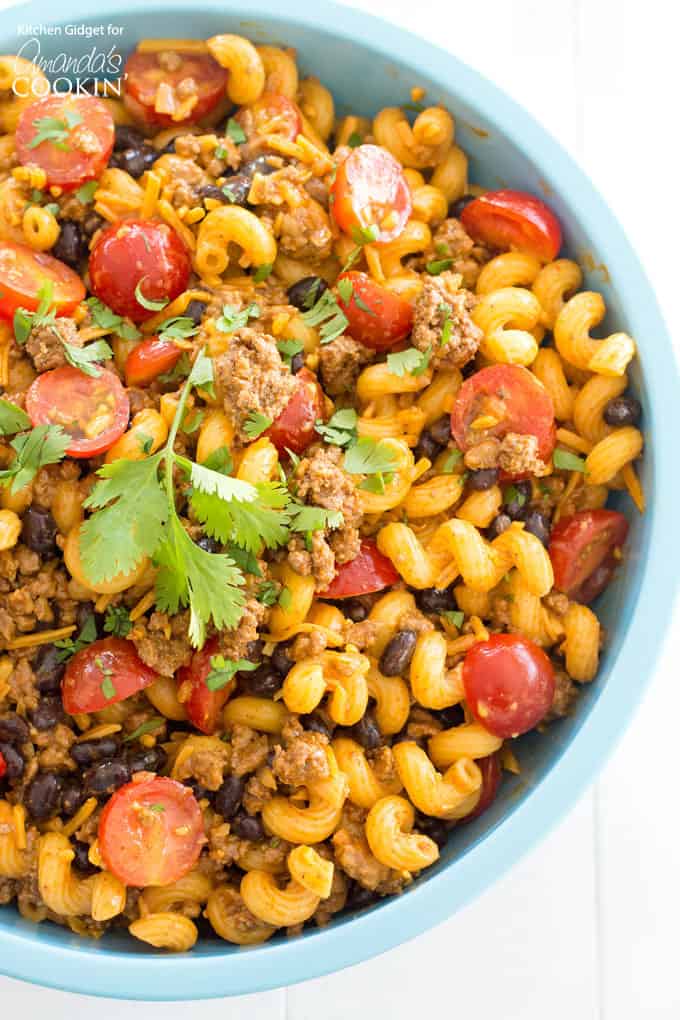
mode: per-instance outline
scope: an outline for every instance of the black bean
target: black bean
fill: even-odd
[[[634,426],[638,424],[640,420],[642,412],[642,408],[640,402],[634,397],[628,395],[624,395],[611,399],[605,407],[603,415],[605,422],[611,426],[617,427]]]
[[[283,678],[281,674],[269,664],[264,663],[253,672],[243,671],[239,673],[239,688],[251,695],[261,697],[270,697],[281,689]]]
[[[258,639],[248,642],[245,656],[250,662],[261,663],[264,656],[264,648],[265,642],[259,638]]]
[[[182,780],[184,785],[190,787],[196,800],[207,799],[211,802],[215,796],[215,791],[208,790],[204,787],[194,778],[189,778]]]
[[[143,145],[145,141],[144,136],[137,128],[127,125],[117,125],[115,128],[114,151],[118,152],[126,149]]]
[[[57,526],[52,515],[49,510],[36,506],[31,506],[24,512],[21,536],[22,541],[32,550],[42,556],[47,557],[55,555],[57,550],[56,543]]]
[[[550,539],[550,522],[548,517],[542,512],[538,510],[530,510],[525,519],[525,530],[533,534],[547,547]]]
[[[209,553],[216,553],[219,551],[220,547],[219,543],[212,537],[208,535],[202,535],[194,542],[198,547]]]
[[[41,646],[36,656],[33,668],[36,678],[36,685],[40,693],[55,693],[59,691],[61,682],[66,666],[65,662],[59,662],[59,651],[54,644],[46,644]]]
[[[294,665],[294,660],[287,654],[290,650],[290,642],[280,642],[275,648],[271,656],[270,662],[272,667],[284,678]]]
[[[437,613],[437,614],[451,610],[455,610],[457,605],[453,591],[453,587],[451,586],[443,589],[433,588],[422,589],[415,592],[416,603],[421,611],[427,613]]]
[[[86,793],[83,788],[81,778],[77,776],[68,776],[63,781],[61,795],[61,812],[64,816],[69,817],[73,816],[80,807],[86,798]]]
[[[94,211],[87,214],[82,222],[82,228],[86,238],[90,239],[96,231],[101,228],[105,220]]]
[[[99,869],[89,861],[89,854],[90,846],[85,842],[78,840],[73,840],[72,847],[75,855],[72,864],[83,875],[91,875],[96,873]]]
[[[176,154],[176,139],[172,138],[162,149],[156,151],[158,159],[165,154]]]
[[[451,437],[451,415],[444,415],[435,421],[429,428],[430,433],[435,441],[442,445],[446,445],[449,441]]]
[[[119,740],[114,736],[107,736],[99,739],[81,741],[73,744],[70,750],[71,757],[82,767],[87,767],[102,761],[109,761],[116,755],[119,749]]]
[[[430,838],[441,848],[445,845],[448,839],[449,829],[444,821],[436,818],[418,814],[415,823],[415,828]]]
[[[200,325],[204,313],[207,307],[207,303],[199,300],[193,299],[195,300],[190,301],[185,310],[183,316],[190,318],[196,326]]]
[[[374,890],[368,889],[353,881],[348,892],[347,904],[347,908],[353,910],[362,910],[376,903],[379,897]]]
[[[4,778],[8,781],[13,781],[21,778],[25,768],[25,761],[23,755],[14,747],[10,743],[0,742],[0,752],[5,763],[5,769]]]
[[[39,772],[29,784],[25,793],[25,803],[28,813],[34,820],[43,821],[52,817],[58,812],[60,804],[61,786],[61,777],[54,772]]]
[[[449,215],[453,217],[458,218],[467,205],[471,203],[476,196],[472,195],[466,194],[452,204],[449,208]]]
[[[29,738],[29,728],[24,719],[14,712],[9,712],[0,716],[0,741],[10,743],[23,743]]]
[[[416,462],[422,458],[426,458],[431,461],[440,453],[443,447],[435,439],[429,429],[425,429],[421,433],[414,451],[414,455]]]
[[[320,713],[314,712],[309,714],[301,715],[299,719],[305,730],[322,734],[330,739],[332,735],[332,731],[330,726]]]
[[[265,176],[274,173],[277,168],[269,162],[269,158],[266,154],[262,154],[251,160],[243,164],[240,169],[242,173],[251,178],[257,173]]]
[[[414,743],[423,750],[427,751],[427,738],[424,736],[412,736],[408,734],[406,726],[404,729],[394,736],[392,746],[394,747],[398,743],[406,741]]]
[[[380,671],[386,676],[400,676],[405,672],[411,661],[417,640],[417,633],[412,630],[405,629],[397,632],[389,641],[382,654],[380,661]]]
[[[86,236],[79,223],[68,219],[60,220],[60,234],[55,244],[51,250],[52,255],[74,269],[78,270],[82,261],[87,254],[88,248]]]
[[[504,532],[512,523],[511,518],[505,513],[499,513],[492,521],[487,530],[488,539],[492,540]]]
[[[155,161],[159,158],[159,153],[151,146],[143,144],[113,153],[109,161],[109,167],[120,169],[127,173],[137,180],[145,171],[150,169]]]
[[[261,822],[258,818],[249,816],[243,812],[240,812],[233,817],[231,824],[231,832],[240,838],[254,842],[262,841],[265,837],[265,833]]]
[[[226,819],[232,818],[240,806],[246,783],[245,777],[241,777],[234,775],[229,775],[225,779],[222,785],[215,795],[214,801],[214,805],[216,812]]]
[[[291,366],[290,366],[292,374],[297,374],[303,367],[305,362],[305,358],[302,352],[299,352],[293,356],[291,360]]]
[[[130,781],[131,772],[127,763],[119,759],[115,759],[95,764],[84,772],[82,778],[84,788],[88,796],[92,795],[97,796],[110,795],[121,786]]]
[[[323,294],[328,288],[327,282],[318,276],[308,276],[299,280],[288,288],[287,294],[290,304],[302,311],[309,310]]]
[[[452,728],[465,723],[465,714],[462,706],[458,704],[441,710],[435,713],[437,718],[446,729]]]
[[[365,620],[369,612],[366,606],[357,598],[343,600],[341,608],[345,616],[349,618],[353,622],[361,622]]]
[[[503,511],[511,520],[523,520],[528,512],[527,505],[531,497],[531,484],[527,481],[519,481],[507,487],[504,491],[503,496],[504,500]]]
[[[363,747],[367,751],[374,750],[381,746],[382,742],[382,736],[374,717],[370,712],[366,712],[362,718],[356,724],[349,728],[347,732],[349,736]]]
[[[53,694],[42,697],[37,706],[30,714],[31,723],[37,730],[42,731],[47,730],[52,728],[65,719],[65,715],[61,698],[58,694]]]
[[[577,591],[572,592],[570,597],[577,602],[588,605],[592,602],[601,594],[611,581],[616,569],[617,563],[613,556],[610,556],[594,570],[579,587]]]
[[[130,749],[126,754],[126,761],[131,773],[145,771],[158,773],[162,770],[167,762],[167,755],[162,746],[157,744],[150,748]]]
[[[468,476],[467,481],[469,487],[475,491],[482,491],[487,490],[496,484],[498,477],[498,470],[494,468],[490,468],[471,471]]]

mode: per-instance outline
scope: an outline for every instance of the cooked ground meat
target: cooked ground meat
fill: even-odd
[[[201,144],[201,137],[191,134],[175,136],[175,152],[180,157],[193,160],[213,177],[222,176],[227,167],[233,170],[237,170],[241,163],[241,155],[239,147],[228,135],[219,138],[219,147],[222,154],[219,159],[213,154],[215,150]]]
[[[215,359],[214,365],[217,390],[223,400],[225,412],[233,424],[237,435],[244,442],[248,442],[250,438],[243,427],[251,414],[258,413],[273,421],[277,418],[288,402],[297,385],[295,378],[282,360],[273,337],[246,327],[233,332],[228,351]]]
[[[428,258],[437,259],[451,257],[453,261],[451,268],[452,272],[461,274],[463,285],[468,288],[474,288],[480,271],[483,266],[494,254],[483,245],[476,244],[468,234],[460,221],[454,218],[449,218],[442,223],[434,233],[432,241],[432,252],[428,253]]]
[[[257,172],[253,175],[251,187],[248,196],[249,203],[253,205],[270,205],[278,208],[290,204],[291,198],[301,202],[304,198],[303,187],[312,174],[308,168],[293,164],[288,164],[268,175]]]
[[[480,470],[498,467],[498,457],[500,449],[500,440],[494,437],[490,437],[481,441],[467,450],[464,456],[464,460],[465,466],[471,470]]]
[[[0,552],[0,645],[12,640],[17,634],[30,633],[40,625],[67,625],[74,622],[77,604],[69,595],[69,579],[67,573],[57,560],[47,560],[41,564],[40,556],[20,544],[11,549]]]
[[[218,636],[220,653],[226,658],[234,661],[251,658],[251,647],[258,637],[258,628],[264,624],[268,616],[269,610],[255,598],[248,597],[239,623],[236,629],[221,632]]]
[[[361,650],[370,646],[378,635],[380,628],[378,624],[370,620],[365,620],[361,622],[350,624],[347,634],[347,643],[352,644]]]
[[[231,754],[230,749],[225,743],[224,747],[209,749],[195,749],[178,768],[176,778],[182,780],[190,778],[196,779],[199,784],[209,790],[214,791],[218,790],[224,781],[224,774],[230,762]]]
[[[171,618],[164,613],[154,612],[148,621],[143,617],[136,622],[130,635],[139,656],[143,662],[162,676],[172,676],[180,667],[188,664],[192,654],[192,648],[188,636],[189,612],[183,612]]]
[[[68,753],[76,738],[76,733],[68,726],[58,722],[54,728],[36,733],[33,739],[35,746],[42,749],[38,756],[38,762],[41,769],[45,771],[59,771],[72,770],[76,768],[75,763]]]
[[[348,881],[342,871],[337,866],[334,870],[330,895],[325,899],[321,901],[312,917],[318,926],[322,926],[330,922],[333,915],[344,909],[346,904],[349,885]]]
[[[264,806],[272,797],[276,791],[277,785],[272,770],[262,765],[255,774],[247,781],[242,800],[243,807],[249,815],[259,814]]]
[[[323,207],[310,197],[304,203],[282,213],[280,220],[275,221],[279,231],[279,248],[282,253],[296,259],[315,265],[329,257],[332,251],[332,235],[328,215]]]
[[[459,276],[450,272],[444,272],[437,276],[426,278],[421,292],[415,300],[412,345],[420,350],[433,352],[430,363],[433,368],[449,369],[454,367],[461,368],[474,357],[483,338],[483,332],[473,321],[470,314],[476,300],[472,292],[458,289]],[[443,342],[445,329],[449,339]]]
[[[419,706],[414,706],[410,712],[406,728],[407,736],[411,739],[416,740],[423,737],[428,738],[441,731],[442,725],[439,721],[433,714]]]
[[[82,347],[83,343],[74,320],[66,317],[59,317],[58,326],[51,324],[34,324],[25,345],[25,350],[30,356],[37,371],[43,372],[63,366],[67,364],[64,346],[64,341],[76,347]]]
[[[378,781],[382,783],[390,783],[394,781],[397,776],[397,771],[392,748],[387,746],[382,746],[373,751],[369,752],[368,757],[372,768]]]
[[[280,746],[276,748],[273,765],[274,775],[284,784],[295,787],[305,786],[310,782],[326,778],[331,774],[326,751],[328,740],[324,735],[316,732],[304,732],[299,736],[292,740],[285,749]]]
[[[371,852],[364,833],[364,825],[367,812],[347,802],[344,809],[340,826],[332,838],[337,865],[348,875],[365,888],[386,895],[400,891],[408,880],[400,873],[389,868],[378,861]]]
[[[508,432],[501,442],[498,454],[498,467],[512,475],[520,475],[529,474],[539,477],[547,474],[551,471],[551,467],[538,457],[538,441],[535,435]]]
[[[266,734],[260,734],[244,725],[236,724],[230,729],[231,771],[239,777],[255,771],[265,762],[269,753],[269,742]]]
[[[80,475],[80,469],[75,461],[65,460],[60,463],[49,465],[40,469],[32,483],[33,503],[47,509],[51,509],[53,500],[58,487],[61,482],[78,480]]]
[[[291,647],[291,655],[294,661],[301,661],[307,658],[319,656],[326,649],[327,645],[327,640],[325,632],[321,630],[314,630],[307,633],[300,633],[295,639]]]
[[[362,368],[372,360],[375,353],[345,334],[328,344],[321,347],[319,351],[319,361],[321,377],[325,390],[329,395],[334,396],[353,391]]]
[[[563,593],[555,589],[548,594],[543,600],[544,605],[558,616],[564,616],[569,608],[569,598]]]
[[[578,696],[578,687],[564,670],[555,669],[555,690],[551,707],[544,721],[550,721],[567,715]]]
[[[297,494],[299,499],[326,509],[340,511],[343,516],[343,525],[330,533],[329,542],[338,563],[348,562],[358,554],[360,545],[359,528],[362,517],[361,505],[354,480],[340,466],[342,451],[337,446],[327,447],[319,445],[311,447],[296,469],[295,476],[298,485]]]
[[[326,539],[324,532],[314,531],[311,538],[311,550],[307,549],[304,540],[299,537],[292,538],[288,545],[288,559],[293,569],[298,573],[304,576],[314,576],[317,591],[324,591],[336,575],[335,557]]]

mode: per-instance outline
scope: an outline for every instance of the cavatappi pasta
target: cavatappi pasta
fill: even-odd
[[[48,79],[22,58],[0,57],[0,595],[0,902],[96,938],[114,926],[157,949],[189,951],[206,925],[227,942],[250,947],[400,892],[440,857],[451,833],[492,804],[504,769],[521,769],[520,734],[568,714],[582,684],[594,681],[606,645],[594,603],[625,556],[626,518],[606,506],[610,490],[626,491],[642,512],[640,405],[627,389],[636,342],[624,332],[596,333],[606,311],[603,295],[585,288],[581,267],[561,252],[561,228],[548,206],[532,195],[471,184],[453,115],[416,89],[422,108],[412,117],[405,105],[338,116],[339,97],[299,66],[294,50],[223,33],[206,41],[145,39],[127,61],[122,97],[51,95]]]

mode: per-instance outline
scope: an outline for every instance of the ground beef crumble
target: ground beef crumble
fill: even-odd
[[[321,347],[319,351],[319,361],[321,377],[326,392],[332,396],[336,396],[353,391],[362,368],[373,359],[375,353],[347,335],[341,335],[330,343]]]
[[[188,636],[189,612],[184,612],[172,617],[160,612],[154,612],[148,621],[143,617],[136,622],[130,636],[142,661],[162,676],[172,676],[180,667],[188,664],[192,654],[192,648]],[[169,627],[170,637],[166,636]]]
[[[28,338],[25,345],[25,350],[31,358],[38,373],[61,367],[68,363],[65,352],[64,342],[77,347],[82,347],[83,343],[74,320],[66,317],[59,317],[58,326],[54,324],[33,324]]]
[[[358,882],[362,887],[376,892],[382,895],[387,895],[401,891],[408,880],[404,875],[379,862],[372,854],[364,833],[364,826],[367,812],[348,802],[344,807],[340,826],[332,838],[337,865],[351,878]]]
[[[463,285],[468,288],[474,288],[481,269],[485,263],[493,257],[493,252],[484,246],[474,242],[458,219],[450,218],[441,223],[434,233],[432,241],[432,251],[428,253],[428,258],[435,259],[452,258],[451,272],[461,274]]]
[[[430,363],[434,369],[461,368],[474,357],[483,338],[483,332],[472,320],[470,313],[476,301],[475,296],[469,291],[459,289],[460,276],[451,272],[444,272],[439,275],[424,279],[423,289],[415,300],[412,345],[420,350],[433,352]],[[444,330],[449,336],[445,341]]]
[[[250,415],[256,413],[274,421],[285,407],[297,386],[295,378],[282,360],[273,336],[245,327],[233,332],[227,352],[215,359],[214,363],[217,391],[223,400],[225,412],[233,424],[239,439],[245,443],[251,441],[244,427]]]

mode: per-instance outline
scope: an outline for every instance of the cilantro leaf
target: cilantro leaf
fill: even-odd
[[[462,627],[464,620],[464,613],[460,611],[447,610],[440,614],[445,620],[458,628]]]
[[[255,302],[251,302],[247,307],[240,311],[233,306],[227,304],[223,305],[221,316],[215,320],[215,328],[222,332],[230,333],[238,329],[245,327],[250,319],[259,317],[261,313],[260,307]]]
[[[233,461],[229,449],[225,446],[218,448],[210,453],[203,463],[203,466],[221,474],[230,475],[233,469]]]
[[[138,739],[140,736],[157,731],[165,724],[166,719],[162,717],[154,717],[141,724],[129,734],[123,738],[123,743],[125,743]]]
[[[97,629],[94,614],[90,613],[86,619],[76,639],[72,637],[56,640],[54,645],[60,650],[57,655],[57,660],[61,663],[65,662],[78,652],[89,645],[97,639]]]
[[[107,606],[104,624],[105,632],[121,638],[126,637],[132,629],[133,625],[130,619],[129,613],[125,606]]]
[[[346,408],[335,412],[325,425],[321,420],[315,422],[315,428],[328,444],[339,446],[345,446],[357,440],[357,412],[351,408]]]
[[[243,430],[250,439],[255,440],[272,425],[272,419],[264,415],[259,412],[253,411],[248,416],[243,426]]]
[[[13,321],[14,334],[17,343],[23,346],[29,338],[33,322],[33,315],[29,312],[22,308],[17,308],[14,314]]]
[[[292,593],[288,587],[283,587],[279,595],[278,604],[281,608],[285,610],[289,609],[292,603]]]
[[[277,582],[271,581],[263,581],[256,591],[256,598],[262,605],[269,606],[276,604],[279,593],[279,586]]]
[[[421,351],[417,348],[411,347],[403,351],[387,355],[387,366],[390,373],[399,377],[402,377],[407,374],[417,376],[424,374],[428,367],[431,355],[430,351]]]
[[[289,497],[286,489],[276,482],[255,485],[256,499],[246,501],[235,499],[228,501],[222,499],[215,493],[195,491],[191,495],[191,504],[194,512],[208,534],[223,544],[234,544],[253,554],[258,554],[264,544],[267,548],[276,548],[287,542],[289,518],[286,509]]]
[[[304,349],[303,343],[297,340],[291,339],[277,340],[277,347],[282,359],[287,366],[291,369],[293,358]]]
[[[31,123],[37,132],[27,146],[30,150],[45,142],[51,142],[62,151],[71,151],[66,143],[70,130],[82,122],[82,118],[76,111],[66,111],[63,120],[51,117],[38,118]]]
[[[440,346],[444,346],[451,340],[452,328],[451,309],[449,305],[444,302],[439,304],[438,309],[443,316],[442,329],[440,340]]]
[[[107,699],[110,699],[116,696],[117,691],[112,679],[112,671],[105,672],[100,686],[102,692]]]
[[[452,474],[455,466],[462,460],[463,454],[459,449],[450,449],[440,467],[441,472],[445,474]]]
[[[0,435],[6,436],[31,428],[31,420],[27,414],[19,407],[4,398],[0,398]]]
[[[362,140],[361,136],[358,132],[354,131],[349,135],[347,141],[347,145],[351,148],[356,148],[362,144]]]
[[[155,311],[160,311],[169,304],[169,298],[163,298],[155,300],[145,297],[142,291],[142,285],[149,277],[143,276],[139,281],[134,292],[135,298],[142,307],[148,310]]]
[[[569,451],[557,448],[553,454],[553,463],[556,468],[564,470],[581,472],[585,473],[586,468],[585,459]]]
[[[192,484],[199,491],[208,494],[217,494],[223,501],[239,500],[243,502],[250,502],[256,499],[257,493],[256,487],[247,482],[213,470],[205,465],[190,463],[190,476]]]
[[[450,269],[453,263],[453,259],[449,257],[438,260],[431,260],[426,263],[425,268],[430,275],[439,275],[444,271]]]
[[[359,488],[376,494],[384,494],[386,490],[386,485],[392,481],[393,473],[391,472],[385,473],[379,472],[374,475],[369,476],[360,484]]]
[[[292,502],[287,509],[290,516],[290,529],[297,532],[305,532],[322,531],[326,529],[332,530],[342,526],[344,518],[340,511],[335,511],[316,506],[310,506],[296,502]]]
[[[140,339],[141,334],[132,323],[125,320],[97,298],[91,297],[86,300],[93,323],[97,328],[114,332],[123,339],[130,340]]]
[[[0,485],[10,485],[10,492],[15,493],[24,488],[36,475],[43,466],[60,462],[63,458],[71,442],[71,437],[58,425],[41,425],[15,437],[10,444],[16,453],[16,457],[8,468],[0,471]]]
[[[191,364],[186,352],[182,352],[180,358],[171,371],[162,374],[158,376],[158,381],[167,384],[175,383],[183,380],[187,378],[191,371]]]
[[[205,389],[209,392],[212,390],[214,382],[214,373],[212,360],[201,347],[194,362],[187,380],[187,387],[194,386]]]
[[[389,472],[394,470],[396,466],[396,454],[388,447],[383,446],[381,441],[376,441],[368,437],[362,437],[345,452],[343,467],[349,474],[374,474],[380,472]]]
[[[356,244],[361,246],[375,242],[381,233],[377,224],[371,224],[367,226],[353,226],[351,230],[351,235]]]
[[[252,671],[258,668],[261,663],[254,663],[248,660],[241,659],[237,660],[226,659],[221,655],[216,655],[211,657],[210,662],[211,669],[206,678],[205,683],[209,690],[214,691],[220,690],[228,684],[233,678],[236,672],[243,671]]]
[[[233,142],[238,145],[243,144],[247,139],[246,134],[239,122],[233,118],[229,118],[226,129],[226,133]]]
[[[97,377],[101,374],[102,368],[95,363],[107,360],[113,357],[113,351],[105,340],[101,339],[93,342],[84,347],[81,347],[62,341],[66,358],[70,364],[88,376]]]
[[[309,310],[302,314],[302,319],[307,325],[315,327],[320,326],[319,332],[321,344],[324,345],[331,342],[344,332],[349,323],[346,316],[339,306],[336,298],[331,290],[326,290]]]
[[[157,331],[159,339],[167,340],[186,339],[198,333],[199,327],[195,325],[194,320],[187,316],[177,316],[166,320],[160,324]]]
[[[253,276],[254,283],[262,282],[267,279],[273,270],[273,264],[261,264],[256,270]]]
[[[230,542],[227,551],[229,556],[244,574],[251,574],[257,577],[262,577],[262,572],[259,566],[257,558],[254,554],[243,549]]]
[[[527,496],[525,492],[519,489],[514,485],[509,485],[503,491],[503,504],[515,504],[520,508],[524,506],[527,501]]]
[[[93,202],[95,193],[99,186],[99,182],[95,180],[85,183],[75,191],[75,195],[82,204],[89,204]]]

